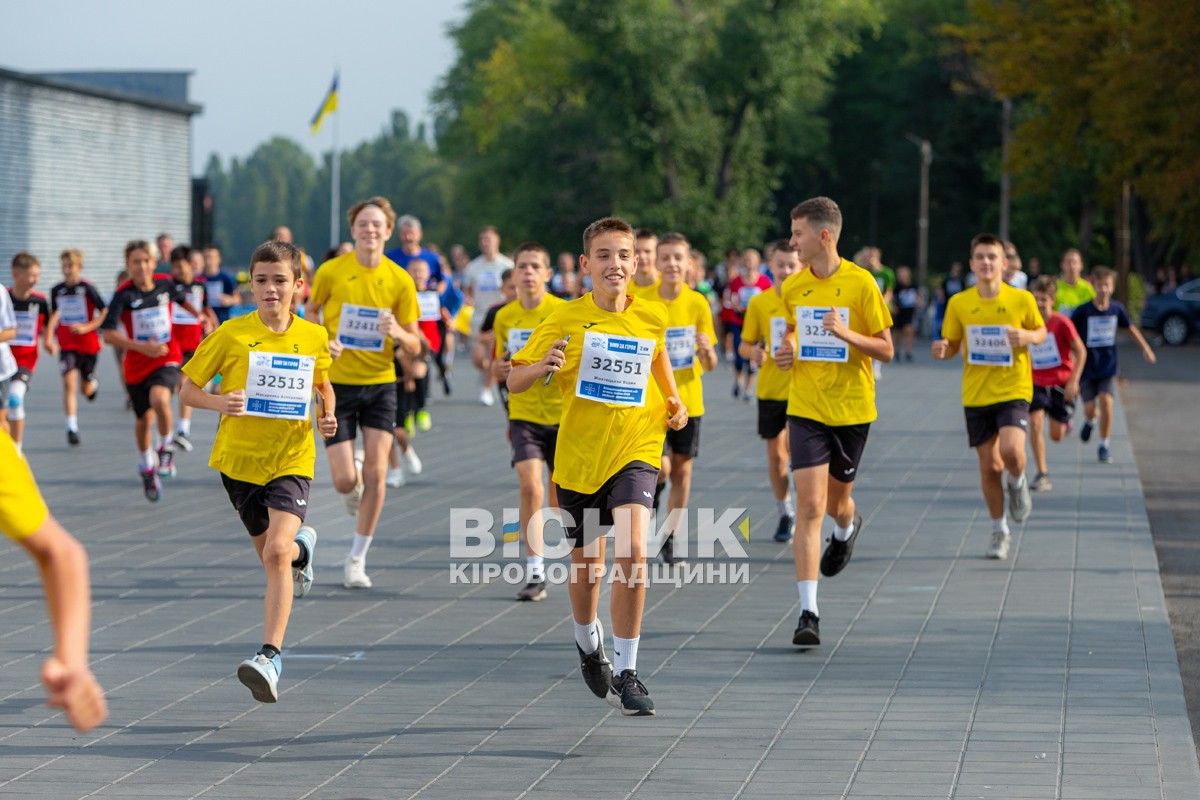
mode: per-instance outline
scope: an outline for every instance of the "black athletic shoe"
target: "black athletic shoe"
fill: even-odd
[[[854,548],[855,543],[862,529],[862,517],[856,513],[853,520],[853,530],[850,536],[846,541],[842,541],[831,535],[828,545],[820,561],[820,568],[821,574],[827,577],[832,577],[841,572],[850,561]]]
[[[800,615],[797,627],[793,636],[793,644],[801,647],[816,646],[820,644],[819,627],[819,617],[809,611],[805,610]]]
[[[80,445],[81,441],[78,431],[68,430],[66,434],[68,445],[75,446]]]
[[[774,541],[784,543],[791,541],[793,537],[794,516],[781,516],[774,537]]]
[[[683,563],[687,559],[682,556],[677,556],[674,552],[673,544],[674,544],[673,538],[674,534],[670,534],[664,541],[660,551],[660,555],[663,562],[668,565]]]
[[[146,469],[138,469],[143,483],[144,496],[151,502],[156,502],[160,499],[161,491],[161,484],[158,475],[154,468]]]
[[[1093,420],[1086,420],[1080,430],[1079,437],[1081,442],[1087,443],[1090,439],[1095,426]]]
[[[581,661],[581,670],[586,684],[593,694],[600,698],[606,698],[612,690],[612,666],[604,651],[604,630],[598,619],[596,623],[598,633],[599,645],[596,651],[590,654],[585,654],[577,643],[577,648]]]
[[[608,702],[620,711],[625,716],[643,716],[655,714],[654,704],[649,696],[645,686],[638,678],[635,670],[627,669],[612,681],[612,692],[608,697]]]
[[[174,443],[187,452],[192,452],[194,448],[193,443],[187,435],[181,432],[177,432],[174,437]]]

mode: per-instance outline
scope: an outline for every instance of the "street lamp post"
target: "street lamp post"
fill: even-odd
[[[906,138],[920,148],[921,162],[919,211],[918,228],[918,255],[917,259],[918,287],[926,284],[928,269],[929,194],[929,170],[933,157],[932,145],[930,141],[917,136],[911,133],[905,133]]]

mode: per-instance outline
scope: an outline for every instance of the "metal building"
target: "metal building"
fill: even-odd
[[[162,232],[170,233],[177,243],[189,240],[191,225],[191,117],[202,109],[188,101],[188,72],[27,74],[0,68],[0,282],[11,282],[11,256],[22,249],[35,254],[42,261],[43,275],[40,288],[47,289],[59,280],[59,253],[70,246],[84,250],[85,274],[105,295],[113,289],[115,276],[123,269],[123,247],[130,239],[152,239]]]

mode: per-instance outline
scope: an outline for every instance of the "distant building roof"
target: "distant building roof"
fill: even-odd
[[[115,71],[45,73],[24,73],[0,67],[0,77],[25,83],[81,93],[87,95],[190,115],[201,113],[202,107],[188,101],[188,81],[192,73],[188,71],[167,72]]]

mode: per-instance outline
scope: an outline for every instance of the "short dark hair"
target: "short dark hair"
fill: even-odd
[[[779,239],[767,244],[764,254],[766,259],[769,261],[775,253],[779,252],[790,253],[795,251],[788,239]]]
[[[1029,290],[1034,293],[1044,294],[1053,299],[1057,297],[1057,280],[1049,275],[1041,275],[1034,280],[1032,285]]]
[[[21,251],[14,256],[11,263],[11,267],[13,271],[21,270],[23,271],[35,266],[40,266],[40,262],[36,256],[25,251]]]
[[[681,244],[685,246],[690,250],[690,244],[685,235],[679,232],[671,231],[658,238],[658,245]]]
[[[606,233],[618,233],[634,239],[634,231],[631,225],[624,219],[614,216],[610,216],[596,220],[587,227],[583,234],[583,246],[584,254],[590,255],[590,245],[597,236]]]
[[[347,213],[347,218],[352,227],[357,216],[366,208],[370,206],[378,207],[385,215],[389,228],[393,227],[397,216],[390,202],[386,197],[380,196],[375,196],[364,200],[360,200],[350,207]]]
[[[543,258],[543,266],[549,266],[550,262],[550,252],[545,246],[535,241],[526,241],[517,246],[512,255],[514,262],[521,253],[528,252],[540,253]]]
[[[1115,279],[1116,275],[1116,271],[1107,266],[1094,266],[1090,271],[1089,276],[1089,280],[1094,284],[1099,281],[1110,279]]]
[[[512,278],[513,272],[513,268],[507,268],[502,271],[501,276],[501,283],[502,283]]]
[[[653,238],[657,238],[657,234],[652,230],[646,227],[640,227],[635,230],[634,235],[635,241]]]
[[[178,245],[172,249],[169,255],[169,260],[172,264],[177,261],[190,260],[193,249],[186,245]]]
[[[219,253],[223,252],[220,245],[214,242],[211,242],[203,246],[203,250],[214,250]]]
[[[134,240],[127,243],[124,249],[124,257],[127,262],[133,252],[137,250],[143,250],[154,259],[158,250],[155,247],[145,240]]]
[[[303,256],[299,248],[293,244],[279,241],[268,241],[259,245],[252,254],[249,269],[249,276],[253,277],[255,263],[270,263],[291,264],[293,278],[298,281],[303,275]]]
[[[829,197],[819,196],[801,202],[792,209],[790,216],[792,220],[805,219],[816,228],[829,229],[835,240],[840,234],[843,222],[842,214],[837,203]]]
[[[1004,245],[1002,240],[997,236],[991,233],[984,232],[975,235],[971,241],[969,253],[972,257],[978,246],[997,246],[1004,254]]]

